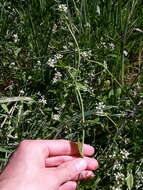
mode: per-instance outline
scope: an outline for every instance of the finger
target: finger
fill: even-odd
[[[56,168],[55,169],[55,174],[57,181],[59,184],[60,185],[68,181],[70,181],[80,174],[82,172],[85,170],[86,170],[87,166],[87,164],[85,160],[81,158],[79,158],[65,163],[63,164],[62,164]]]
[[[46,159],[45,164],[46,167],[55,167],[60,165],[66,162],[71,161],[77,158],[80,158],[76,156],[57,156],[55,157],[50,157]],[[87,157],[82,158],[85,159],[86,163],[87,161],[87,169],[90,170],[96,170],[99,166],[99,165],[96,159]]]
[[[67,182],[61,186],[58,190],[76,190],[77,186],[77,183],[74,181],[71,181]]]
[[[66,140],[49,140],[45,143],[47,143],[49,150],[49,156],[67,155],[79,155],[79,153],[77,145],[75,142],[73,142]],[[85,144],[83,146],[83,151],[85,156],[90,156],[94,154],[94,148],[92,146]]]
[[[44,149],[46,153],[46,147],[48,150],[48,156],[52,156],[65,155],[79,155],[79,153],[77,143],[66,140],[25,140],[20,144],[25,145],[26,145],[25,147],[35,148],[36,146],[41,147],[42,151]],[[85,144],[83,146],[83,151],[85,156],[90,156],[94,154],[94,148],[92,146]],[[36,149],[35,150],[36,152]]]
[[[53,156],[55,157],[50,157],[45,160],[45,166],[48,167],[55,167],[60,165],[68,161],[74,160],[74,159],[78,157],[75,156]]]
[[[84,170],[86,171],[83,171],[78,175],[74,178],[73,177],[73,181],[82,180],[94,177],[95,176],[93,172],[88,170]]]

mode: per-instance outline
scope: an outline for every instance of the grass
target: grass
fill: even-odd
[[[143,126],[143,95],[142,91],[143,87],[143,69],[142,65],[143,53],[143,35],[142,22],[143,6],[141,1],[134,0],[122,1],[106,0],[102,1],[94,0],[89,1],[85,0],[78,1],[74,0],[54,0],[37,0],[25,1],[21,0],[17,1],[1,0],[0,5],[0,106],[0,168],[4,167],[11,152],[14,151],[18,143],[23,139],[57,139],[62,138],[77,141],[85,130],[85,142],[90,144],[97,148],[95,156],[99,161],[101,167],[96,172],[95,178],[82,183],[78,189],[117,190],[143,189],[143,184],[142,180],[143,174],[142,166],[143,164],[143,155],[142,151],[143,143],[142,137],[143,131],[142,124]]]

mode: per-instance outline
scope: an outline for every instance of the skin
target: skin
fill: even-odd
[[[63,190],[75,190],[77,186],[77,181],[80,174],[80,179],[86,179],[94,176],[92,170],[98,169],[98,163],[95,159],[88,157],[94,155],[94,149],[92,146],[84,144],[84,149],[83,147],[85,158],[80,158],[77,147],[76,143],[65,140],[23,140],[20,144],[15,152],[10,159],[6,167],[0,176],[0,189],[3,190]]]

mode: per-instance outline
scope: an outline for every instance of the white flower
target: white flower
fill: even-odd
[[[100,16],[100,8],[97,4],[97,8],[96,6],[97,9],[96,11]]]
[[[20,90],[20,92],[18,92],[22,95],[25,93],[24,90]]]
[[[15,44],[16,43],[18,42],[18,35],[17,34],[13,34]]]
[[[99,102],[96,107],[97,113],[98,114],[104,114],[103,108],[104,110],[105,106],[103,102]]]
[[[85,27],[90,28],[91,26],[89,22],[88,21],[85,25]]]
[[[58,111],[59,110],[61,109],[58,107],[53,108]]]
[[[116,46],[112,43],[111,43],[108,45],[112,48],[110,49],[114,49],[115,47]]]
[[[55,75],[53,79],[53,83],[55,83],[61,80],[62,74],[60,72],[56,72],[58,73],[55,73]]]
[[[67,50],[69,48],[65,45],[64,44],[63,49]]]
[[[56,62],[57,64],[57,59],[55,58],[49,58],[48,62],[46,63],[51,67],[55,67]]]
[[[121,170],[123,167],[117,160],[113,167],[113,170]]]
[[[44,94],[43,97],[42,95],[40,100],[39,98],[39,103],[43,103],[41,104],[45,105],[47,104],[47,99],[46,101]]]
[[[105,48],[107,48],[107,44],[105,42],[101,42],[101,45]]]
[[[117,172],[116,174],[115,172],[115,177],[116,181],[123,180],[124,180],[125,177],[123,173],[119,172]]]
[[[115,151],[113,151],[113,152],[110,156],[109,154],[109,158],[115,158],[117,156]]]
[[[56,59],[60,59],[63,58],[63,55],[59,54],[57,54],[54,56]]]
[[[123,159],[127,159],[129,155],[129,152],[124,149],[123,150],[122,149],[120,153],[121,153]]]
[[[58,114],[54,114],[52,117],[53,120],[59,120],[60,119],[60,115]]]
[[[81,56],[85,58],[88,57],[90,58],[91,54],[91,50],[87,51],[85,51],[81,52]]]
[[[64,4],[60,4],[59,6],[59,10],[64,12],[67,13],[68,9],[66,5]]]
[[[68,42],[68,45],[72,47],[73,47],[74,44],[72,42]]]
[[[17,64],[14,62],[13,62],[9,65],[14,66]]]
[[[41,96],[41,92],[39,90],[37,94],[39,96]]]
[[[124,56],[127,56],[128,54],[128,53],[125,49],[123,52]]]
[[[52,30],[52,31],[54,34],[57,30],[57,25],[55,23]]]
[[[61,106],[62,109],[65,108],[65,104],[63,103]]]
[[[38,67],[39,66],[41,65],[41,61],[39,59],[37,62]]]

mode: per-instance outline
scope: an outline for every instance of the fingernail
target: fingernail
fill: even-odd
[[[78,159],[73,162],[75,162],[75,166],[77,170],[79,173],[86,169],[87,168],[87,164],[85,160],[83,159]]]
[[[85,174],[86,179],[87,178],[90,178],[95,176],[93,172],[91,171],[87,171]]]

